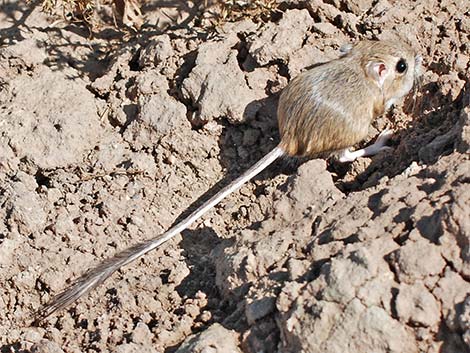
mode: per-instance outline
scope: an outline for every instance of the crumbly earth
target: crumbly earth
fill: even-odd
[[[34,2],[5,0],[0,13],[0,352],[316,352],[329,353],[470,352],[470,80],[470,14],[466,0],[402,1],[343,0],[279,1],[271,15],[214,22],[209,12],[190,2],[148,3],[142,9],[148,20],[139,33],[121,31],[111,26],[96,27],[92,36],[86,27],[49,19]],[[278,141],[275,111],[279,93],[292,77],[311,66],[337,57],[340,45],[365,38],[390,38],[396,32],[411,43],[423,57],[425,68],[419,88],[404,103],[374,123],[368,143],[386,126],[395,130],[390,151],[343,166],[332,159],[315,159],[302,163],[278,162],[224,201],[195,225],[168,243],[117,272],[99,288],[37,326],[30,325],[35,311],[88,269],[130,245],[162,233],[189,207],[193,208],[273,148]]]

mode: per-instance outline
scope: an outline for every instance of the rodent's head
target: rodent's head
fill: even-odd
[[[358,59],[367,77],[381,89],[384,99],[384,104],[386,109],[390,107],[396,100],[405,96],[411,89],[415,81],[420,75],[422,60],[410,46],[405,43],[397,41],[362,41],[353,46],[342,49],[346,56]]]

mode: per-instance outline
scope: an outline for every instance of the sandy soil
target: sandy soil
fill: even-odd
[[[442,353],[470,352],[470,85],[468,72],[470,53],[470,15],[467,1],[450,0],[419,2],[382,0],[282,1],[274,14],[253,20],[246,18],[211,25],[211,15],[157,1],[144,7],[147,23],[137,35],[103,25],[92,37],[85,27],[57,22],[40,12],[39,7],[8,0],[2,3],[0,18],[0,352],[283,352]],[[279,93],[293,76],[313,65],[337,57],[340,45],[364,38],[389,38],[395,30],[422,54],[426,69],[416,94],[375,122],[366,145],[386,126],[395,130],[391,151],[346,165],[322,158],[301,163],[282,162],[275,164],[174,240],[116,273],[101,287],[36,327],[30,326],[32,313],[87,269],[120,250],[165,231],[187,208],[196,206],[274,147],[278,141],[275,111]],[[110,9],[104,7],[101,14],[109,17]]]

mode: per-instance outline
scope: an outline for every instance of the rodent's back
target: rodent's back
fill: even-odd
[[[280,145],[287,154],[293,156],[310,156],[323,152],[335,151],[349,147],[363,139],[367,136],[369,126],[372,119],[383,112],[383,102],[379,88],[368,80],[360,65],[351,58],[341,58],[318,66],[301,74],[291,81],[281,94],[278,107],[278,121],[281,138]]]

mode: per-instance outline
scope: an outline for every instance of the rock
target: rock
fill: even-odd
[[[54,72],[45,67],[31,76],[21,76],[9,82],[10,102],[3,112],[4,120],[0,127],[0,135],[8,136],[10,145],[15,151],[18,158],[28,158],[40,168],[49,169],[63,167],[79,162],[83,159],[85,152],[92,150],[98,142],[104,131],[99,115],[97,100],[78,79],[72,81],[59,71]],[[32,96],[31,92],[36,92]],[[18,109],[14,107],[22,107]]]
[[[217,43],[210,43],[204,44],[199,48],[195,66],[183,83],[182,90],[185,98],[190,100],[197,110],[191,118],[192,125],[201,126],[218,117],[225,117],[232,123],[239,123],[254,117],[261,105],[258,100],[266,96],[263,90],[254,91],[248,86],[246,78],[239,66],[236,51],[227,47],[227,43],[232,43],[236,41],[232,39],[226,41],[222,46]]]
[[[54,342],[50,341],[46,339],[43,339],[39,342],[34,344],[31,348],[31,353],[62,353],[64,352],[58,344]]]
[[[241,351],[238,347],[238,339],[237,334],[233,331],[226,329],[221,325],[216,323],[200,333],[188,336],[175,353],[241,353]]]
[[[111,351],[114,353],[157,353],[157,350],[150,345],[145,345],[133,343],[125,343],[123,344],[118,345]]]
[[[281,330],[284,340],[281,352],[311,352],[334,353],[356,352],[367,353],[404,352],[417,353],[418,349],[412,335],[405,327],[395,320],[384,310],[376,306],[366,307],[358,299],[354,299],[345,306],[327,301],[318,301],[309,293],[304,291],[294,304],[293,310],[283,317],[280,322]]]
[[[275,308],[276,298],[272,297],[265,297],[260,299],[248,302],[245,308],[245,313],[248,323],[251,325],[256,321],[264,317],[273,312]]]
[[[144,96],[139,102],[140,108],[140,112],[138,120],[154,130],[159,135],[165,135],[182,125],[187,124],[185,107],[170,96],[165,94],[160,95]]]
[[[288,262],[288,268],[290,280],[296,280],[300,277],[306,273],[310,265],[310,262],[306,260],[299,260],[294,258],[290,258]]]
[[[335,186],[331,177],[331,174],[326,171],[326,165],[324,160],[317,159],[308,162],[300,166],[295,176],[292,176],[290,181],[287,185],[287,191],[274,203],[274,214],[278,217],[284,217],[288,219],[300,211],[301,212],[309,208],[322,208],[324,199],[333,202],[339,198],[341,198],[341,194]],[[314,178],[310,177],[315,174]]]
[[[442,253],[445,258],[453,263],[457,270],[466,276],[470,275],[470,220],[468,216],[468,210],[470,206],[470,186],[464,184],[453,188],[451,192],[453,202],[444,206],[440,214],[440,218],[443,235],[438,239],[442,246]],[[462,164],[463,169],[470,168],[470,162],[467,162],[466,165]]]
[[[465,107],[460,114],[460,133],[458,137],[457,146],[458,150],[462,153],[467,153],[470,149],[470,107]],[[467,95],[470,96],[470,84],[469,86]]]
[[[339,33],[340,32],[339,29],[330,23],[326,22],[322,22],[324,23],[315,23],[313,26],[314,30],[322,34],[322,35],[331,36]]]
[[[136,120],[133,121],[126,130],[124,135],[127,140],[132,141],[135,146],[144,146],[151,147],[161,138],[166,135],[176,133],[180,128],[189,127],[189,123],[186,118],[186,111],[185,106],[176,100],[165,92],[161,92],[154,94],[140,96],[139,101],[140,111]]]
[[[139,59],[139,65],[141,69],[148,66],[157,66],[168,58],[173,54],[173,50],[171,44],[170,37],[165,34],[158,36],[154,39],[141,51]]]
[[[309,29],[315,23],[307,10],[298,10],[294,9],[285,12],[279,23],[268,23],[264,28],[261,34],[254,35],[248,39],[249,47],[249,52],[259,65],[263,66],[272,61],[279,60],[287,61],[298,50],[303,47],[303,43]]]
[[[419,149],[419,157],[421,161],[428,164],[433,162],[439,156],[443,154],[446,150],[450,150],[453,146],[455,142],[455,130],[451,130],[445,134],[436,137],[428,144]]]
[[[176,285],[180,285],[183,280],[190,274],[190,270],[188,267],[185,262],[179,262],[174,269],[173,268],[169,275],[168,280],[170,283],[174,283]]]
[[[467,296],[462,306],[462,310],[460,314],[457,319],[460,327],[464,332],[462,336],[463,340],[470,350],[470,295],[467,295]]]
[[[356,15],[358,15],[358,16],[363,14],[370,9],[375,2],[376,1],[370,0],[355,0],[351,1],[345,2],[346,7]]]
[[[441,255],[440,248],[424,239],[420,240],[415,242],[409,242],[392,254],[393,264],[398,274],[400,281],[411,283],[415,281],[424,279],[428,276],[436,275],[441,273],[445,266],[445,262]]]
[[[141,344],[145,345],[146,344],[150,345],[152,341],[153,335],[149,328],[146,324],[142,322],[138,322],[132,333],[132,341],[137,344]]]
[[[19,233],[27,235],[37,231],[42,231],[46,225],[46,206],[42,200],[39,197],[35,189],[37,185],[34,179],[28,175],[20,172],[17,176],[23,175],[23,178],[17,181],[5,186],[3,195],[0,195],[0,199],[7,214],[7,224],[17,229]],[[27,180],[31,181],[33,185],[28,185]]]
[[[446,323],[450,330],[455,331],[460,330],[459,320],[458,318],[462,310],[461,306],[468,294],[469,290],[469,283],[463,279],[458,274],[447,269],[444,275],[438,282],[432,293],[440,301],[442,309],[442,315]]]
[[[131,89],[132,94],[133,98],[138,99],[142,96],[150,96],[154,94],[158,95],[162,95],[167,94],[170,89],[167,77],[159,73],[157,69],[149,69],[145,70],[144,74],[140,75],[136,78],[135,83]]]
[[[401,284],[398,290],[399,290],[396,300],[396,309],[400,319],[407,323],[428,327],[437,325],[440,321],[440,307],[438,302],[425,286],[421,282],[417,282],[413,285]]]
[[[14,256],[15,250],[20,244],[20,238],[19,240],[17,236],[12,236],[12,239],[7,238],[3,238],[0,242],[0,267],[2,266],[6,266],[11,265]]]
[[[331,263],[325,264],[322,268],[320,276],[316,283],[321,287],[322,297],[324,300],[342,303],[346,304],[356,296],[356,291],[366,283],[377,275],[379,268],[380,260],[376,258],[365,249],[360,249],[359,251],[352,253],[347,257],[340,257],[332,259]]]

